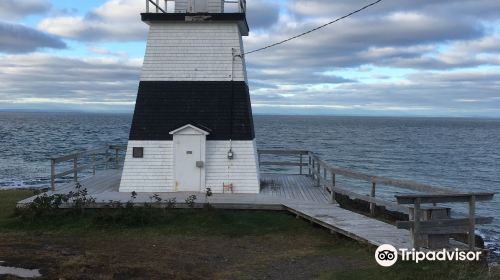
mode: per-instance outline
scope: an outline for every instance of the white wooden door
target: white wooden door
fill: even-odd
[[[197,167],[197,162],[204,162],[204,152],[202,147],[205,136],[203,135],[192,135],[174,135],[175,165],[174,164],[176,185],[178,191],[192,191],[197,192],[201,191],[202,183],[202,167]]]
[[[193,12],[196,13],[204,13],[208,12],[208,0],[192,0],[193,2]]]

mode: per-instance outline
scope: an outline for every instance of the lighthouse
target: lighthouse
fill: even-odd
[[[242,36],[248,36],[249,28],[246,19],[246,4],[244,0],[233,1],[215,0],[185,0],[165,1],[151,0],[146,2],[146,12],[141,14],[142,21],[149,25],[147,44],[119,191],[124,192],[203,192],[209,187],[215,193],[258,193],[260,189],[259,170],[252,113],[243,47]],[[226,5],[234,5],[231,11],[225,13]]]

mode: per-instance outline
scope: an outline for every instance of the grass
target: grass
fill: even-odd
[[[2,190],[0,193],[0,229],[4,228],[6,224],[10,223],[15,220],[13,216],[14,214],[15,206],[17,202],[25,198],[29,197],[33,195],[33,191],[25,190]]]
[[[399,263],[390,268],[382,268],[376,264],[373,257],[374,249],[329,232],[321,228],[282,212],[179,209],[112,209],[86,210],[80,214],[59,209],[52,213],[28,219],[20,217],[14,210],[17,201],[32,195],[31,191],[0,191],[0,261],[5,261],[7,265],[28,268],[39,268],[46,279],[58,278],[77,279],[199,279],[361,279],[489,279],[483,264],[445,263]]]
[[[461,265],[458,263],[447,262],[443,263],[435,263],[428,262],[416,264],[410,263],[396,263],[393,267],[384,269],[374,265],[354,270],[341,270],[326,272],[319,275],[318,279],[343,279],[347,280],[364,279],[383,280],[392,279],[396,280],[415,279],[451,279],[458,280],[491,279],[499,279],[498,276],[488,276],[488,269],[480,264],[473,265],[469,264],[465,265]]]
[[[27,215],[23,217],[24,211],[14,211],[16,202],[34,194],[28,191],[7,191],[0,193],[0,204],[4,214],[0,218],[1,231],[18,231],[68,232],[75,233],[96,231],[145,232],[153,232],[165,234],[189,235],[228,236],[264,235],[269,234],[301,234],[314,232],[314,228],[306,223],[297,222],[294,216],[264,211],[232,211],[212,209],[208,210],[190,209],[166,209],[150,208],[86,209],[81,213],[77,213],[72,209],[56,209],[38,216]]]
[[[94,209],[86,210],[81,214],[76,215],[70,211],[60,210],[50,215],[45,215],[29,221],[24,221],[20,218],[12,218],[4,224],[6,230],[40,231],[55,232],[76,232],[103,231],[158,232],[164,234],[173,234],[210,235],[236,236],[278,234],[300,234],[314,231],[307,223],[298,223],[293,216],[261,211],[233,211],[215,210],[205,211],[197,209],[174,209],[166,211],[159,209],[136,209],[132,210],[120,209]]]

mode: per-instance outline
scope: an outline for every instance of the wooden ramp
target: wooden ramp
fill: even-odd
[[[354,239],[361,242],[371,244],[377,246],[384,244],[390,244],[398,248],[411,248],[410,237],[410,231],[398,229],[394,226],[383,222],[339,207],[338,204],[319,204],[307,203],[287,202],[283,204],[287,210],[297,215],[338,233]]]
[[[361,242],[378,246],[382,244],[391,244],[398,248],[411,248],[409,231],[398,229],[394,226],[342,208],[336,204],[329,203],[328,195],[323,188],[317,187],[311,177],[305,175],[261,174],[261,178],[266,185],[259,194],[214,194],[210,199],[210,204],[216,208],[228,209],[286,210],[340,234]],[[125,203],[131,200],[131,194],[118,192],[121,170],[114,170],[99,171],[96,176],[81,179],[80,183],[96,201],[96,207],[103,207],[111,201],[118,201]],[[184,192],[180,193],[158,193],[164,202],[175,197],[179,207],[186,207],[182,205],[187,197],[193,194],[197,195],[197,207],[202,207],[205,200],[204,193],[193,193]],[[152,202],[152,193],[139,193],[133,202],[138,205]],[[48,193],[49,195],[55,193],[67,193],[75,190],[75,184],[72,182],[58,186],[57,191]],[[36,197],[32,197],[17,203],[21,206],[31,202]]]

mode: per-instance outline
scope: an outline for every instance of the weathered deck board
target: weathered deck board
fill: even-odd
[[[327,195],[325,194],[323,189],[318,187],[314,187],[314,182],[306,176],[302,175],[294,175],[272,174],[263,173],[260,178],[268,182],[273,181],[279,186],[275,188],[269,187],[263,188],[261,194],[275,197],[305,201],[328,203]]]
[[[391,244],[397,248],[411,248],[409,231],[397,229],[395,226],[352,212],[341,208],[336,204],[322,204],[298,202],[289,201],[283,204],[289,211],[323,226],[329,229],[359,241],[378,246],[382,244]]]
[[[329,195],[320,187],[315,187],[315,183],[310,177],[303,175],[261,174],[261,179],[275,182],[277,187],[264,187],[260,194],[214,194],[209,201],[215,208],[237,209],[287,210],[331,230],[359,241],[377,246],[381,244],[388,243],[400,248],[411,248],[409,231],[398,229],[394,226],[341,208],[336,204],[329,203]],[[87,189],[88,193],[96,198],[96,202],[102,206],[112,200],[124,203],[131,200],[131,193],[119,193],[118,188],[122,170],[107,170],[98,172],[95,176],[79,180],[82,187]],[[181,205],[189,195],[194,194],[198,196],[198,207],[205,202],[205,196],[199,193],[180,192],[182,193],[159,193],[163,200],[175,198]],[[139,193],[133,202],[139,204],[152,202],[151,197],[154,193]],[[74,182],[58,186],[57,191],[48,193],[67,193],[74,190]],[[19,206],[30,202],[35,198],[32,197],[19,202]]]

